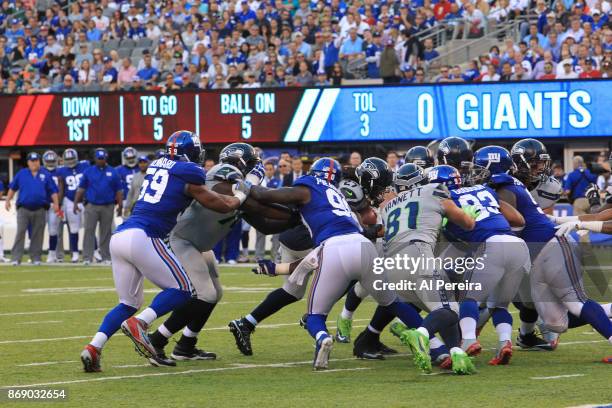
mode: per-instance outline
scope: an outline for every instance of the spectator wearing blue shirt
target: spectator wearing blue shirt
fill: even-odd
[[[151,56],[148,52],[147,54],[145,54],[143,59],[144,61],[144,67],[137,72],[138,77],[143,80],[147,81],[151,80],[156,82],[159,75],[159,71],[152,66],[152,60]]]
[[[116,86],[118,78],[118,71],[113,67],[112,63],[112,59],[109,57],[104,57],[103,61],[104,63],[104,67],[102,75],[102,84],[108,86],[111,90]]]
[[[117,216],[121,216],[122,212],[123,193],[121,180],[115,169],[107,164],[108,153],[102,148],[95,149],[94,165],[85,170],[75,197],[74,204],[75,213],[79,212],[79,206],[84,196],[86,201],[84,213],[84,228],[83,259],[85,264],[90,264],[93,258],[95,243],[95,231],[99,222],[99,250],[104,262],[109,263],[110,259],[109,245],[113,226],[113,212],[115,204],[117,205]]]
[[[596,182],[597,176],[591,173],[585,166],[584,159],[578,155],[573,158],[573,166],[574,170],[568,174],[564,180],[563,185],[564,192],[573,204],[573,215],[579,215],[588,214],[590,206],[587,199],[585,197],[585,191],[590,184]]]
[[[432,38],[428,38],[424,40],[424,42],[423,59],[427,62],[428,62],[438,57],[439,55],[438,51],[434,49],[434,46]]]
[[[334,65],[339,59],[339,50],[338,46],[333,38],[332,34],[329,30],[324,33],[324,43],[322,48],[324,57],[324,69],[328,76],[331,75]]]
[[[268,188],[273,189],[279,188],[283,184],[280,178],[276,176],[276,168],[273,162],[267,160],[264,165],[264,178],[262,181],[261,185]],[[265,251],[266,235],[256,230],[255,254],[256,260],[261,260],[265,258]],[[275,261],[279,246],[279,235],[276,234],[271,236],[271,251],[270,249],[271,260]]]
[[[52,203],[53,210],[59,215],[60,211],[58,193],[58,188],[49,172],[41,166],[40,154],[33,152],[27,155],[27,168],[21,169],[10,183],[5,205],[7,211],[11,210],[11,201],[17,191],[19,191],[16,205],[17,209],[17,230],[14,244],[12,250],[12,265],[19,265],[23,256],[26,230],[31,226],[29,254],[33,265],[40,265],[46,216],[46,211]]]
[[[95,22],[91,19],[88,26],[88,30],[86,34],[87,39],[89,42],[100,41],[102,40],[103,34],[101,30],[97,28]]]
[[[256,13],[252,10],[250,9],[248,1],[244,0],[242,0],[241,3],[241,10],[237,15],[238,19],[240,23],[244,24],[249,20],[254,20],[257,18]]]
[[[357,29],[353,27],[349,31],[349,38],[345,39],[340,50],[339,56],[342,61],[346,64],[357,60],[363,57],[363,40],[357,36]]]

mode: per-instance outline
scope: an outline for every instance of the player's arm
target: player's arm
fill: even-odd
[[[58,186],[57,184],[58,190],[58,199],[60,204],[62,203],[65,191],[65,183],[63,178],[62,177],[58,177]]]
[[[260,217],[264,217],[275,220],[288,220],[292,217],[292,213],[290,209],[282,206],[273,207],[261,203],[249,196],[242,205],[240,209],[248,213],[256,214]],[[217,193],[232,196],[232,185],[228,182],[221,182],[212,187],[212,190]]]
[[[499,200],[500,210],[502,214],[513,228],[521,228],[521,229],[525,226],[525,222],[524,218],[517,209],[503,200]]]
[[[452,199],[444,199],[440,201],[444,214],[448,219],[451,222],[457,225],[463,229],[469,231],[473,230],[475,226],[475,218],[470,215],[457,206]]]
[[[239,208],[246,199],[247,197],[245,192],[238,190],[234,190],[234,196],[228,196],[214,192],[209,189],[204,185],[187,184],[186,187],[187,193],[203,206],[217,212],[223,213],[227,213]]]
[[[601,221],[603,222],[612,220],[612,209],[607,209],[600,212],[592,214],[586,214],[578,216],[548,217],[557,224],[562,224],[570,222],[591,221]]]
[[[15,194],[15,190],[14,190],[10,188],[9,189],[7,193],[5,204],[5,209],[8,211],[10,211],[11,206],[11,202]]]
[[[517,205],[516,198],[515,194],[507,189],[502,188],[496,191],[496,192],[500,200],[503,201],[511,206],[516,209]]]
[[[260,202],[270,202],[284,204],[297,204],[299,205],[308,203],[310,200],[310,190],[306,187],[302,186],[284,187],[276,189],[269,189],[259,186],[253,186],[251,189],[251,197]]]
[[[299,224],[299,219],[293,218],[282,220],[272,219],[264,217],[256,213],[243,213],[242,218],[258,231],[266,235],[268,235],[280,233]]]

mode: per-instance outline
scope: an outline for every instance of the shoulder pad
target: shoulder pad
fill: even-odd
[[[438,184],[433,188],[432,195],[440,199],[450,199],[451,196],[450,191],[446,185],[442,184]]]
[[[539,206],[544,209],[552,206],[560,199],[562,191],[562,186],[560,182],[552,176],[550,176],[540,182],[530,193]]]

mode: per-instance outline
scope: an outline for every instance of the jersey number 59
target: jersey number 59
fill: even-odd
[[[143,200],[149,203],[154,204],[159,202],[167,186],[169,175],[168,171],[165,169],[147,168],[147,176],[152,175],[150,180],[146,177],[141,188],[138,200]]]

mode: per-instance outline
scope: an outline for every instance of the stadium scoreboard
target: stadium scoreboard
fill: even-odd
[[[150,92],[90,93],[70,93],[6,96],[0,96],[0,146],[71,145],[147,145],[163,143],[169,134],[180,129],[197,131],[204,143],[228,143],[236,141],[259,143],[367,142],[372,141],[429,140],[453,135],[471,138],[576,137],[609,136],[612,132],[612,116],[608,111],[612,103],[612,80],[561,81],[401,86],[380,86],[329,88],[244,89],[209,91],[185,91],[167,94]]]

